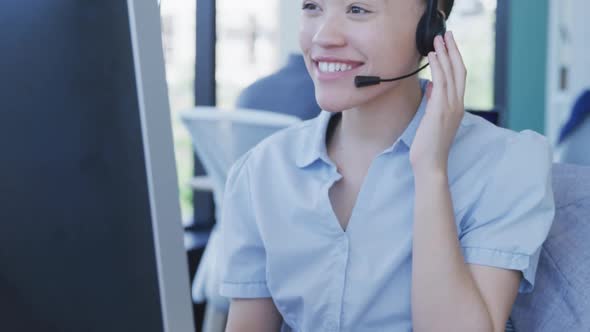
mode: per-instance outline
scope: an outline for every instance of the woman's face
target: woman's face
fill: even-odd
[[[354,86],[354,77],[359,75],[389,78],[404,75],[417,69],[419,54],[416,48],[415,40],[417,24],[425,9],[424,0],[301,0],[302,8],[300,38],[300,46],[304,56],[307,68],[314,82],[317,102],[323,110],[337,112],[359,106],[394,88],[397,83],[388,83],[359,89]]]

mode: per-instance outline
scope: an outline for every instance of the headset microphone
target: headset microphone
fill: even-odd
[[[446,21],[445,17],[438,9],[438,0],[429,0],[424,14],[418,24],[416,35],[416,45],[421,55],[425,57],[432,51],[434,51],[434,38],[438,35],[443,35],[446,31]],[[355,76],[354,83],[357,88],[365,87],[379,84],[382,82],[391,82],[407,78],[415,75],[427,67],[430,63],[427,63],[412,73],[398,77],[389,79],[382,79],[377,76]]]
[[[379,84],[382,82],[391,82],[407,78],[412,76],[418,73],[427,67],[429,64],[429,62],[415,71],[409,74],[395,78],[387,79],[382,79],[377,76],[356,76],[354,82],[357,88],[375,85]]]

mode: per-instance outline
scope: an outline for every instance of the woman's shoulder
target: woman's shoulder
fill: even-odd
[[[309,138],[313,131],[314,124],[318,117],[300,122],[279,130],[269,135],[248,151],[246,159],[243,163],[248,164],[248,168],[254,170],[261,171],[271,166],[275,167],[287,163],[295,164],[298,151],[309,144]]]
[[[546,158],[553,153],[552,147],[547,137],[535,131],[528,129],[517,131],[505,128],[499,127],[484,119],[476,115],[466,113],[462,122],[462,131],[461,136],[457,138],[463,147],[470,146],[472,151],[477,152],[479,158],[488,155],[494,155],[496,158],[505,157],[507,153],[518,160],[524,161],[533,159],[539,162],[539,158]]]
[[[510,186],[522,186],[526,183],[536,186],[543,185],[550,174],[553,163],[553,151],[548,139],[544,136],[532,130],[516,131],[499,127],[478,116],[466,113],[449,156],[449,175],[451,182],[456,183],[464,190],[477,192],[487,186],[492,182],[501,182],[507,191]]]

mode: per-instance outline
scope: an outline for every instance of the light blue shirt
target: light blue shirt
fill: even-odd
[[[294,331],[411,331],[411,287],[414,180],[409,158],[409,149],[427,104],[424,97],[416,114],[399,139],[373,160],[361,188],[346,231],[342,229],[332,209],[328,193],[331,186],[342,177],[327,153],[325,141],[328,124],[335,114],[323,111],[317,117],[281,131],[266,139],[236,162],[229,173],[224,198],[221,227],[223,246],[221,295],[232,298],[256,298],[271,297],[286,323]],[[518,292],[529,292],[533,289],[540,248],[548,234],[555,212],[551,183],[552,149],[546,138],[532,131],[516,132],[497,127],[481,118],[466,112],[460,125],[449,155],[448,177],[458,235],[465,262],[522,271],[523,277]]]

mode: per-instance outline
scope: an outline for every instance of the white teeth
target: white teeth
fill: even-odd
[[[342,63],[328,62],[319,62],[319,68],[321,72],[339,72],[348,71],[352,69],[352,66],[347,64]]]

